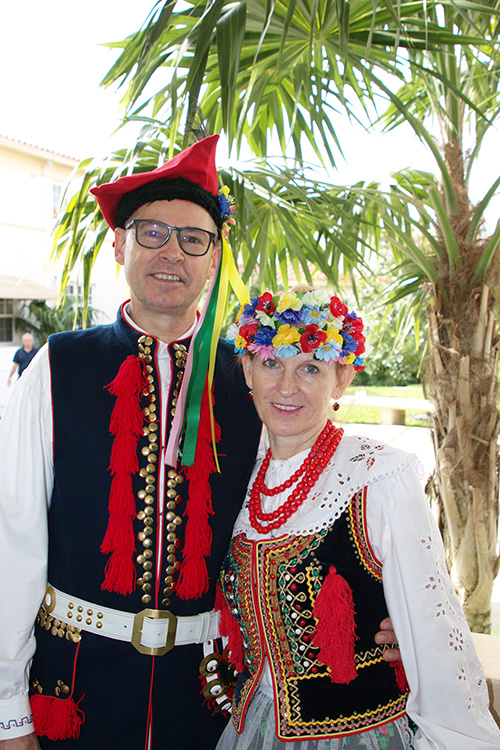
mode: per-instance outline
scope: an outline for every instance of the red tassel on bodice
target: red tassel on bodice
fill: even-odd
[[[355,664],[355,655],[354,644],[357,639],[355,632],[354,603],[351,588],[345,579],[338,574],[335,567],[331,565],[329,572],[317,597],[313,610],[313,615],[317,621],[316,629],[313,635],[312,644],[319,649],[318,659],[331,669],[330,678],[335,683],[346,684],[355,679],[358,675]]]

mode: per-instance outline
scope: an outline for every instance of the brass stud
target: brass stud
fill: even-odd
[[[145,604],[149,604],[151,601],[151,596],[148,594],[146,594],[141,597],[141,601]]]
[[[146,548],[150,548],[151,547],[153,543],[151,539],[146,538],[143,542],[143,546]]]
[[[90,626],[91,624],[92,626],[92,620],[91,618],[87,618],[86,620],[86,624]]]
[[[100,621],[99,620],[96,624],[96,627],[99,629],[101,629],[103,625],[104,624]]]
[[[73,609],[74,607],[74,605],[71,601],[68,605],[69,610],[70,609]]]

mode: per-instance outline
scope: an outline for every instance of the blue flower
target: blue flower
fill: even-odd
[[[294,310],[290,308],[286,308],[282,313],[275,312],[275,317],[283,324],[288,324],[292,327],[299,328],[302,321],[303,323],[302,310]]]
[[[267,346],[271,345],[272,341],[275,336],[277,332],[271,328],[265,327],[257,329],[254,339],[254,343],[260,346]]]
[[[344,331],[341,332],[344,344],[342,349],[341,356],[346,357],[355,352],[357,348],[357,343],[355,339],[348,333]]]
[[[245,323],[249,323],[253,321],[255,313],[255,310],[259,302],[259,298],[251,298],[250,302],[244,305],[243,309],[239,317],[238,321],[238,325]]]
[[[286,344],[279,346],[276,350],[276,357],[290,358],[297,355],[301,353],[301,350],[297,347],[291,344]]]
[[[329,342],[320,347],[317,348],[314,353],[314,358],[320,360],[327,362],[327,363],[337,361],[339,357],[340,351],[340,345],[334,341],[329,341]]]

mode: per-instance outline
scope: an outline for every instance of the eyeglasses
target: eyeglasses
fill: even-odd
[[[170,238],[173,231],[176,232],[179,245],[184,253],[193,256],[202,256],[206,254],[217,235],[207,230],[191,227],[177,227],[168,225],[162,222],[145,219],[135,219],[125,226],[126,231],[135,225],[135,236],[137,243],[143,247],[151,249],[158,249],[167,243]]]

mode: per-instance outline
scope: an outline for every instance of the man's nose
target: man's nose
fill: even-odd
[[[184,259],[184,254],[180,246],[177,233],[175,230],[171,230],[170,235],[166,243],[160,248],[162,256],[163,257],[170,262],[177,262],[182,259]]]

